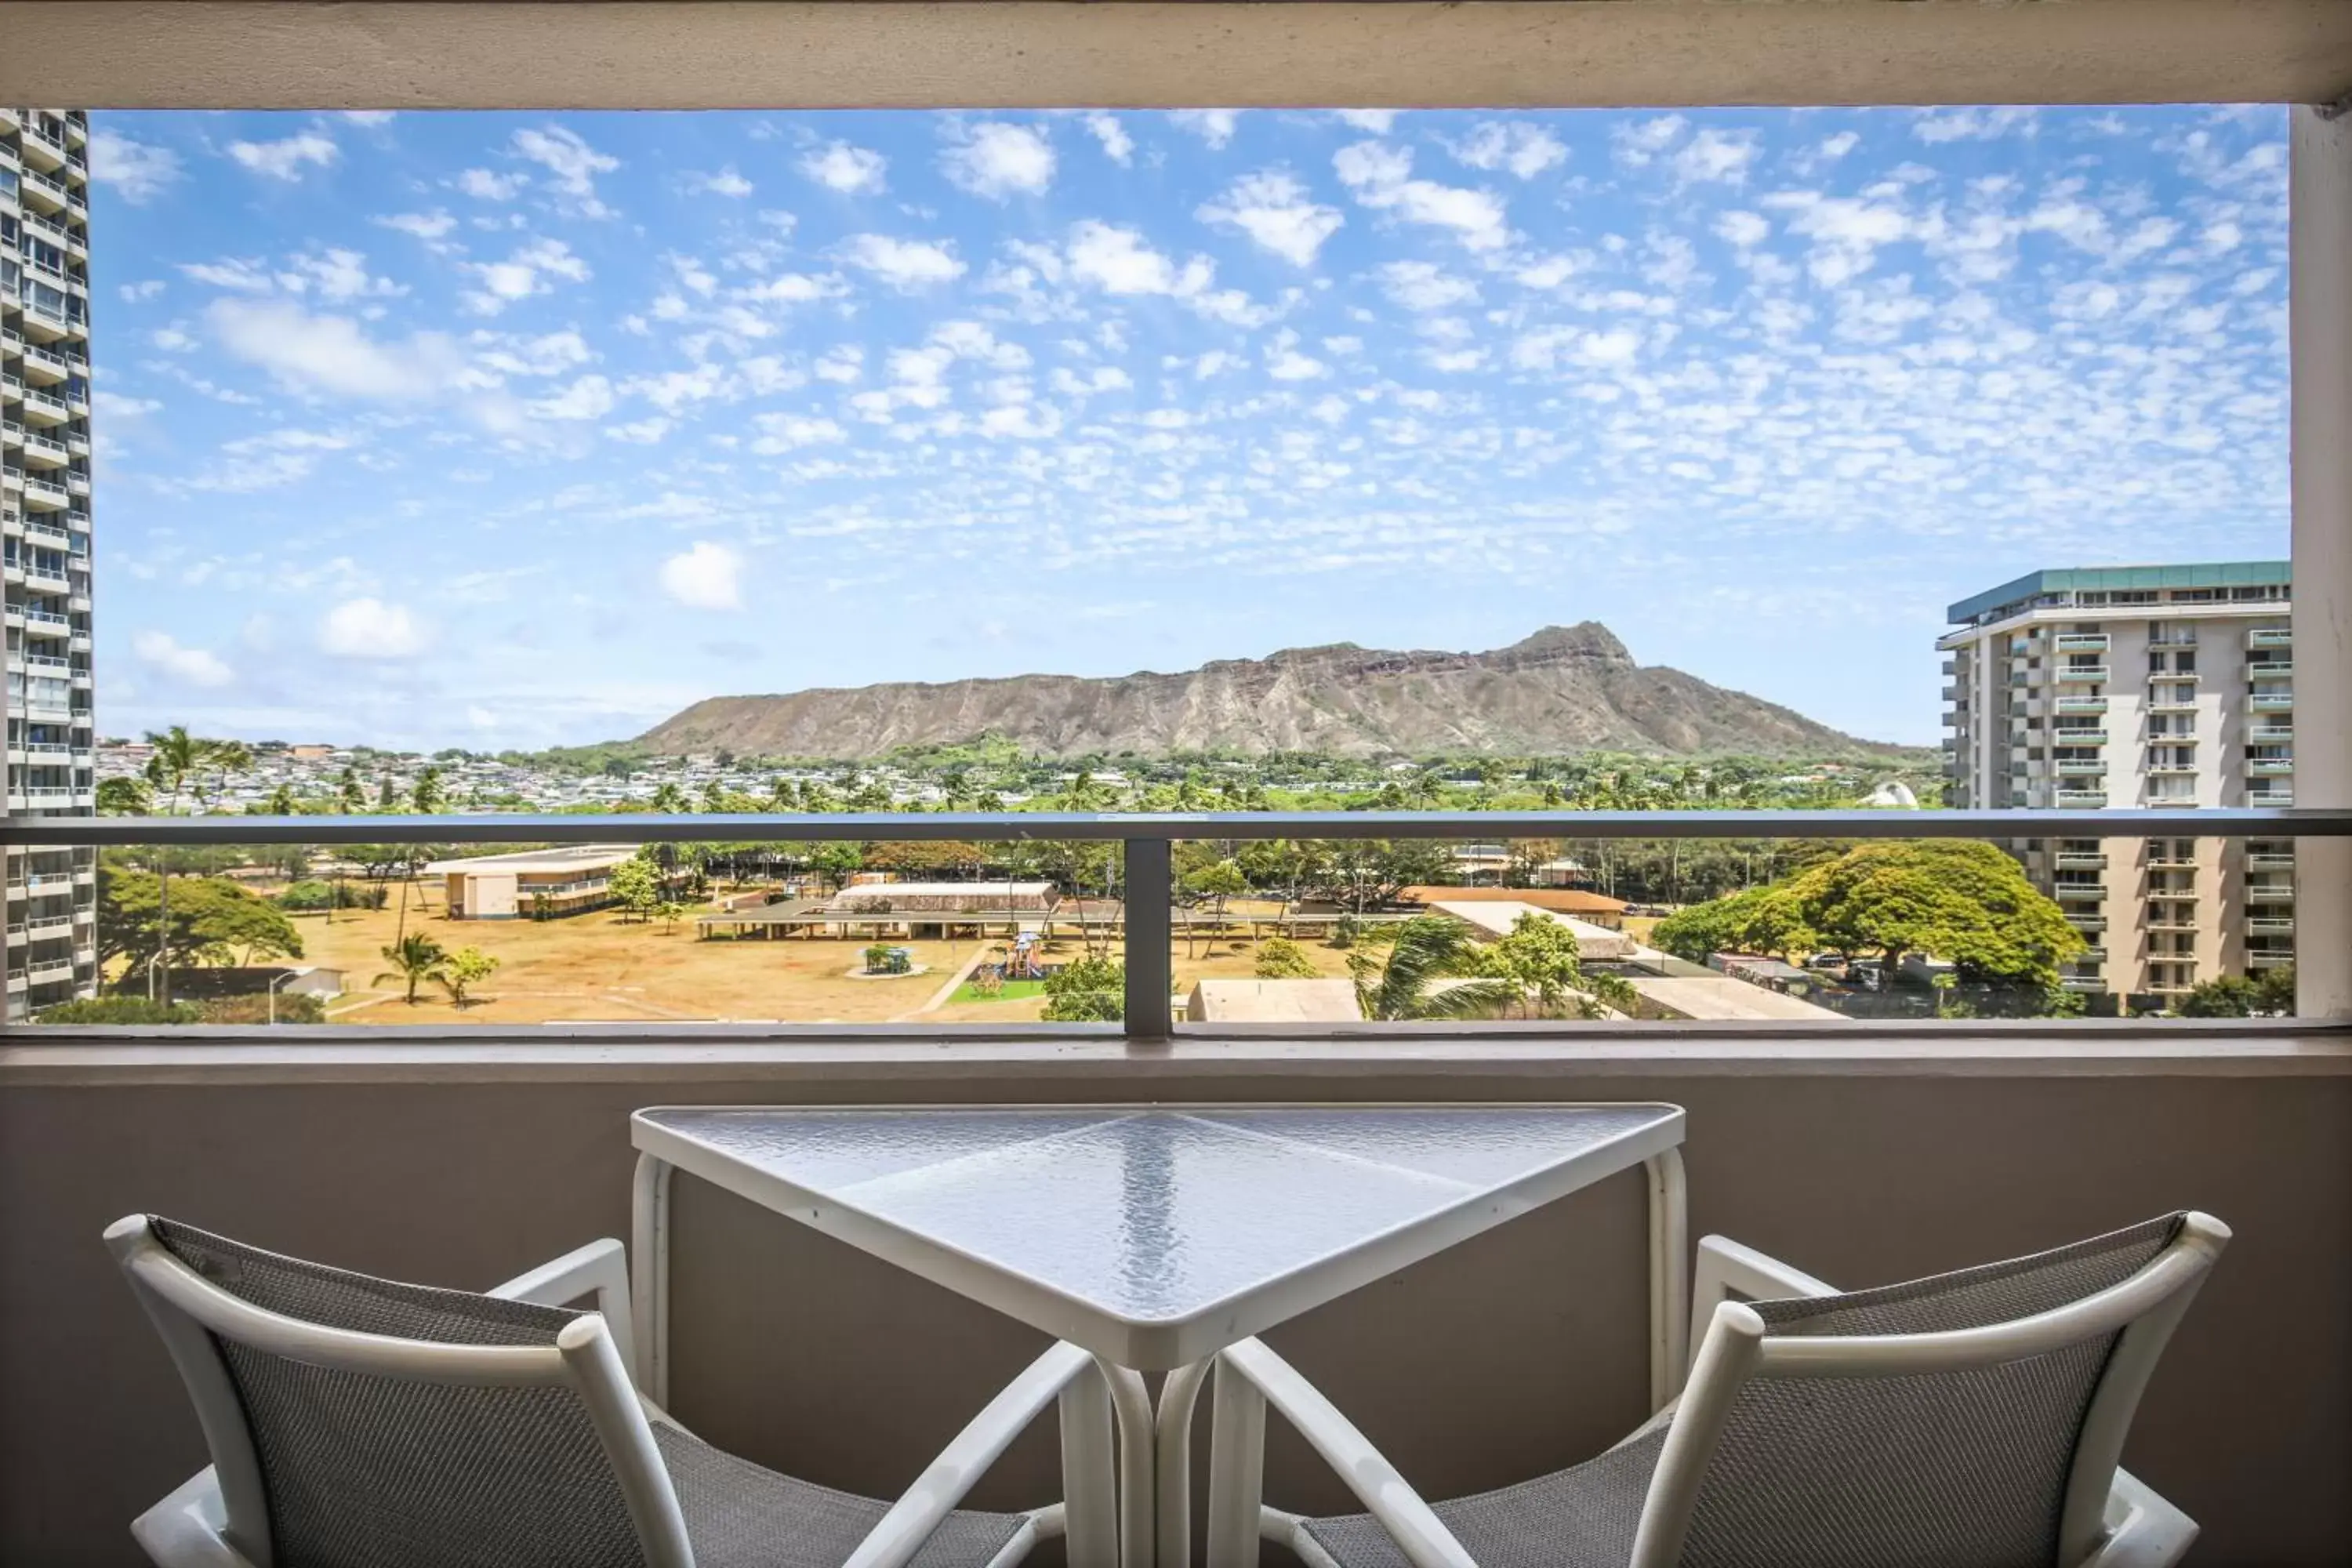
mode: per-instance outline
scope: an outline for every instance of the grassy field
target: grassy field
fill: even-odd
[[[738,1020],[800,1022],[1015,1022],[1036,1019],[1044,1003],[1034,983],[1015,983],[1000,1000],[978,1000],[961,984],[945,1005],[925,1012],[928,1003],[992,944],[976,941],[892,942],[910,949],[922,975],[859,978],[866,940],[698,940],[691,913],[672,930],[603,911],[558,921],[450,921],[436,905],[406,911],[406,930],[423,930],[447,949],[474,945],[501,963],[461,1013],[437,986],[425,987],[411,1006],[398,980],[375,981],[388,967],[380,955],[400,927],[398,910],[340,911],[331,922],[315,916],[297,919],[308,961],[343,970],[346,994],[329,1004],[330,1021],[357,1025]],[[1246,977],[1255,963],[1252,942],[1199,942],[1189,959],[1179,943],[1172,961],[1179,992],[1203,977]],[[1346,975],[1346,953],[1310,942],[1303,948],[1326,974]],[[1067,942],[1047,949],[1048,962],[1080,956],[1078,944]]]

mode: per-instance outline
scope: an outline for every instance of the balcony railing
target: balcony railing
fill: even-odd
[[[2292,628],[2252,628],[2246,633],[2245,647],[2252,650],[2291,647],[2293,641]]]
[[[2062,654],[2077,653],[2105,653],[2110,647],[2110,637],[2104,633],[2060,633],[2053,637],[2054,651]]]
[[[1510,839],[1946,838],[1949,839],[2352,837],[2352,809],[2064,809],[2060,810],[1837,811],[1243,812],[1187,814],[913,813],[789,815],[515,815],[136,817],[0,817],[0,847],[47,848],[171,845],[532,844],[550,845],[779,842],[1116,843],[1123,848],[1125,931],[1124,1018],[1129,1038],[1168,1038],[1175,928],[1170,847],[1178,841]]]
[[[2294,666],[2291,660],[2269,660],[2247,664],[2246,674],[2249,679],[2290,679],[2294,673]]]
[[[2286,693],[2253,693],[2248,698],[2247,707],[2254,712],[2288,712],[2294,710],[2294,701],[2293,695]]]
[[[2057,714],[2105,714],[2108,710],[2108,699],[2102,696],[2062,695],[2053,700],[2053,712]]]
[[[2060,666],[2051,672],[2052,678],[2061,684],[2105,684],[2110,679],[2111,670],[2107,666]]]

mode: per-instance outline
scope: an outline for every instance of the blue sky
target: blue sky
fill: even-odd
[[[204,732],[399,745],[531,746],[629,735],[702,695],[1043,670],[1108,675],[1318,643],[1486,649],[1557,622],[1605,621],[1634,651],[1875,738],[1933,741],[1944,605],[2037,565],[2282,556],[2286,543],[2284,117],[2273,109],[1651,113],[446,114],[105,113],[94,116],[99,722],[110,734],[185,721]]]

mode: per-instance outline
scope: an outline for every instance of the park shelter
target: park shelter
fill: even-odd
[[[425,875],[445,878],[448,913],[451,919],[487,920],[568,915],[604,906],[611,901],[610,880],[613,868],[635,857],[638,848],[632,845],[583,845],[436,861],[423,868]]]

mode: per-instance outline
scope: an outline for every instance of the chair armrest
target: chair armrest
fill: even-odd
[[[2180,1561],[2200,1532],[2196,1522],[2143,1482],[2119,1468],[2115,1472],[2104,1518],[2108,1533],[2079,1568],[2168,1568]]]
[[[964,1427],[878,1521],[845,1563],[843,1568],[904,1568],[1010,1444],[1078,1375],[1095,1371],[1092,1355],[1076,1346],[1058,1342],[1033,1363]]]
[[[1244,1377],[1303,1436],[1384,1529],[1414,1568],[1476,1568],[1476,1564],[1417,1492],[1323,1394],[1272,1351],[1254,1338],[1232,1346],[1219,1355],[1219,1366]]]
[[[566,1307],[593,1292],[596,1298],[595,1310],[604,1316],[633,1385],[635,1382],[634,1323],[625,1249],[620,1241],[608,1237],[593,1242],[488,1289],[488,1296],[551,1307]]]
[[[1838,1294],[1836,1288],[1780,1260],[1720,1236],[1709,1235],[1699,1239],[1694,1277],[1693,1327],[1696,1339],[1699,1327],[1710,1319],[1714,1307],[1735,1293],[1748,1300]]]

